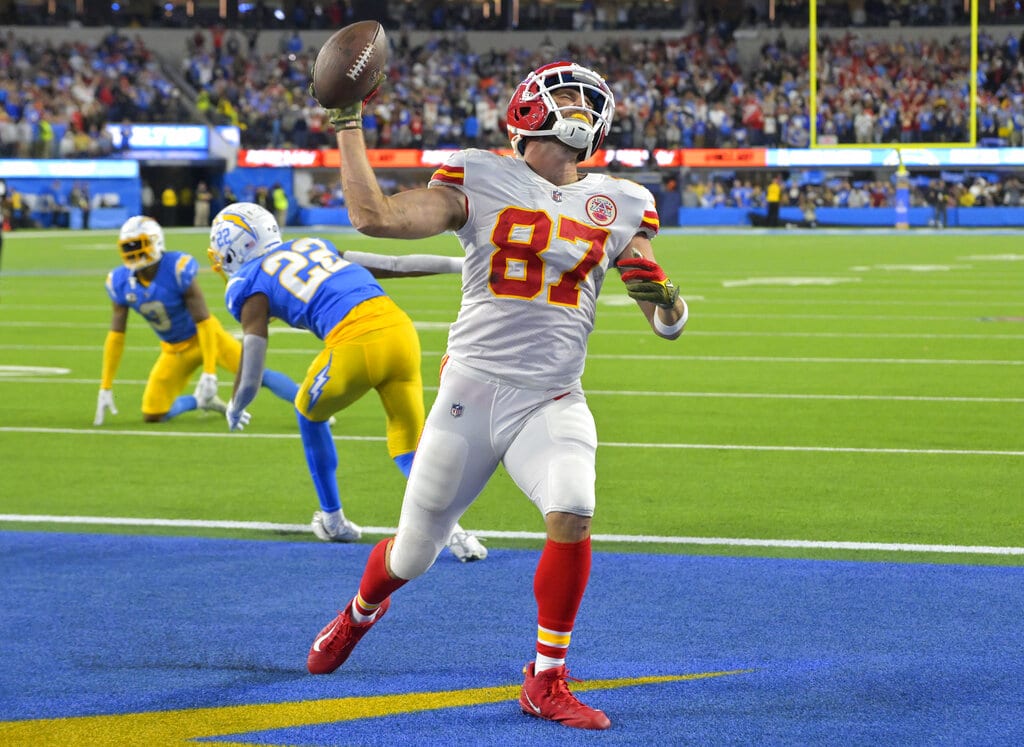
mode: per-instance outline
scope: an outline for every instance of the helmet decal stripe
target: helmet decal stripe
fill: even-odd
[[[233,212],[226,212],[228,213],[223,213],[219,216],[220,220],[234,224],[250,235],[256,238],[256,231],[248,222],[244,217]]]
[[[213,220],[210,231],[208,256],[214,269],[223,272],[225,276],[231,276],[246,263],[265,255],[282,244],[280,228],[273,214],[263,207],[254,203],[241,202],[223,209]]]

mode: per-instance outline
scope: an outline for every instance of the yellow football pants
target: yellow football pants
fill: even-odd
[[[296,398],[296,408],[311,421],[324,421],[359,399],[371,389],[377,390],[385,412],[388,450],[392,457],[415,450],[424,422],[424,411],[420,343],[411,319],[388,297],[377,297],[361,303],[327,336],[324,348],[311,363]]]
[[[142,411],[144,415],[163,415],[169,411],[174,401],[183,391],[193,373],[202,365],[202,354],[197,335],[178,343],[168,343],[161,341],[161,353],[151,369],[142,398]],[[225,330],[219,320],[210,316],[216,327],[217,351],[217,365],[234,373],[238,371],[241,355],[241,344]]]

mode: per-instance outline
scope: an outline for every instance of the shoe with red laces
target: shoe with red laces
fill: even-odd
[[[523,669],[525,677],[519,700],[523,713],[543,719],[554,721],[570,727],[585,729],[603,730],[610,727],[611,722],[603,711],[591,708],[578,700],[568,689],[567,680],[571,678],[565,665],[534,674],[534,662],[529,662]]]
[[[325,674],[332,673],[346,661],[357,644],[373,625],[383,617],[390,605],[390,596],[382,603],[373,619],[365,623],[355,623],[350,616],[351,602],[326,626],[321,630],[312,645],[307,658],[307,669],[312,674]]]

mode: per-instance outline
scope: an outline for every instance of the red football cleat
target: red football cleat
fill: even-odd
[[[530,662],[523,669],[525,679],[519,700],[522,711],[528,715],[557,722],[570,727],[585,729],[603,730],[611,727],[611,722],[604,712],[590,707],[582,703],[569,691],[567,683],[568,671],[565,666],[549,669],[534,675],[534,662]]]
[[[312,674],[325,674],[332,673],[346,661],[357,644],[373,625],[383,617],[390,605],[390,596],[383,601],[372,621],[365,623],[354,623],[350,616],[351,602],[326,626],[322,629],[312,644],[307,659],[307,669]]]

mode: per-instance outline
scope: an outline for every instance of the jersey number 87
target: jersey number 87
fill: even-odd
[[[546,212],[515,207],[504,210],[498,218],[491,236],[491,243],[498,248],[491,256],[490,288],[494,294],[501,297],[533,300],[543,291],[546,264],[541,255],[549,249],[552,235],[552,219]],[[605,256],[604,246],[610,234],[608,230],[579,222],[565,216],[558,216],[557,238],[573,244],[581,242],[587,245],[587,251],[575,266],[562,274],[558,282],[548,286],[547,302],[553,305],[575,307],[579,305],[579,285]],[[529,229],[529,239],[524,241],[512,237],[521,228]]]

